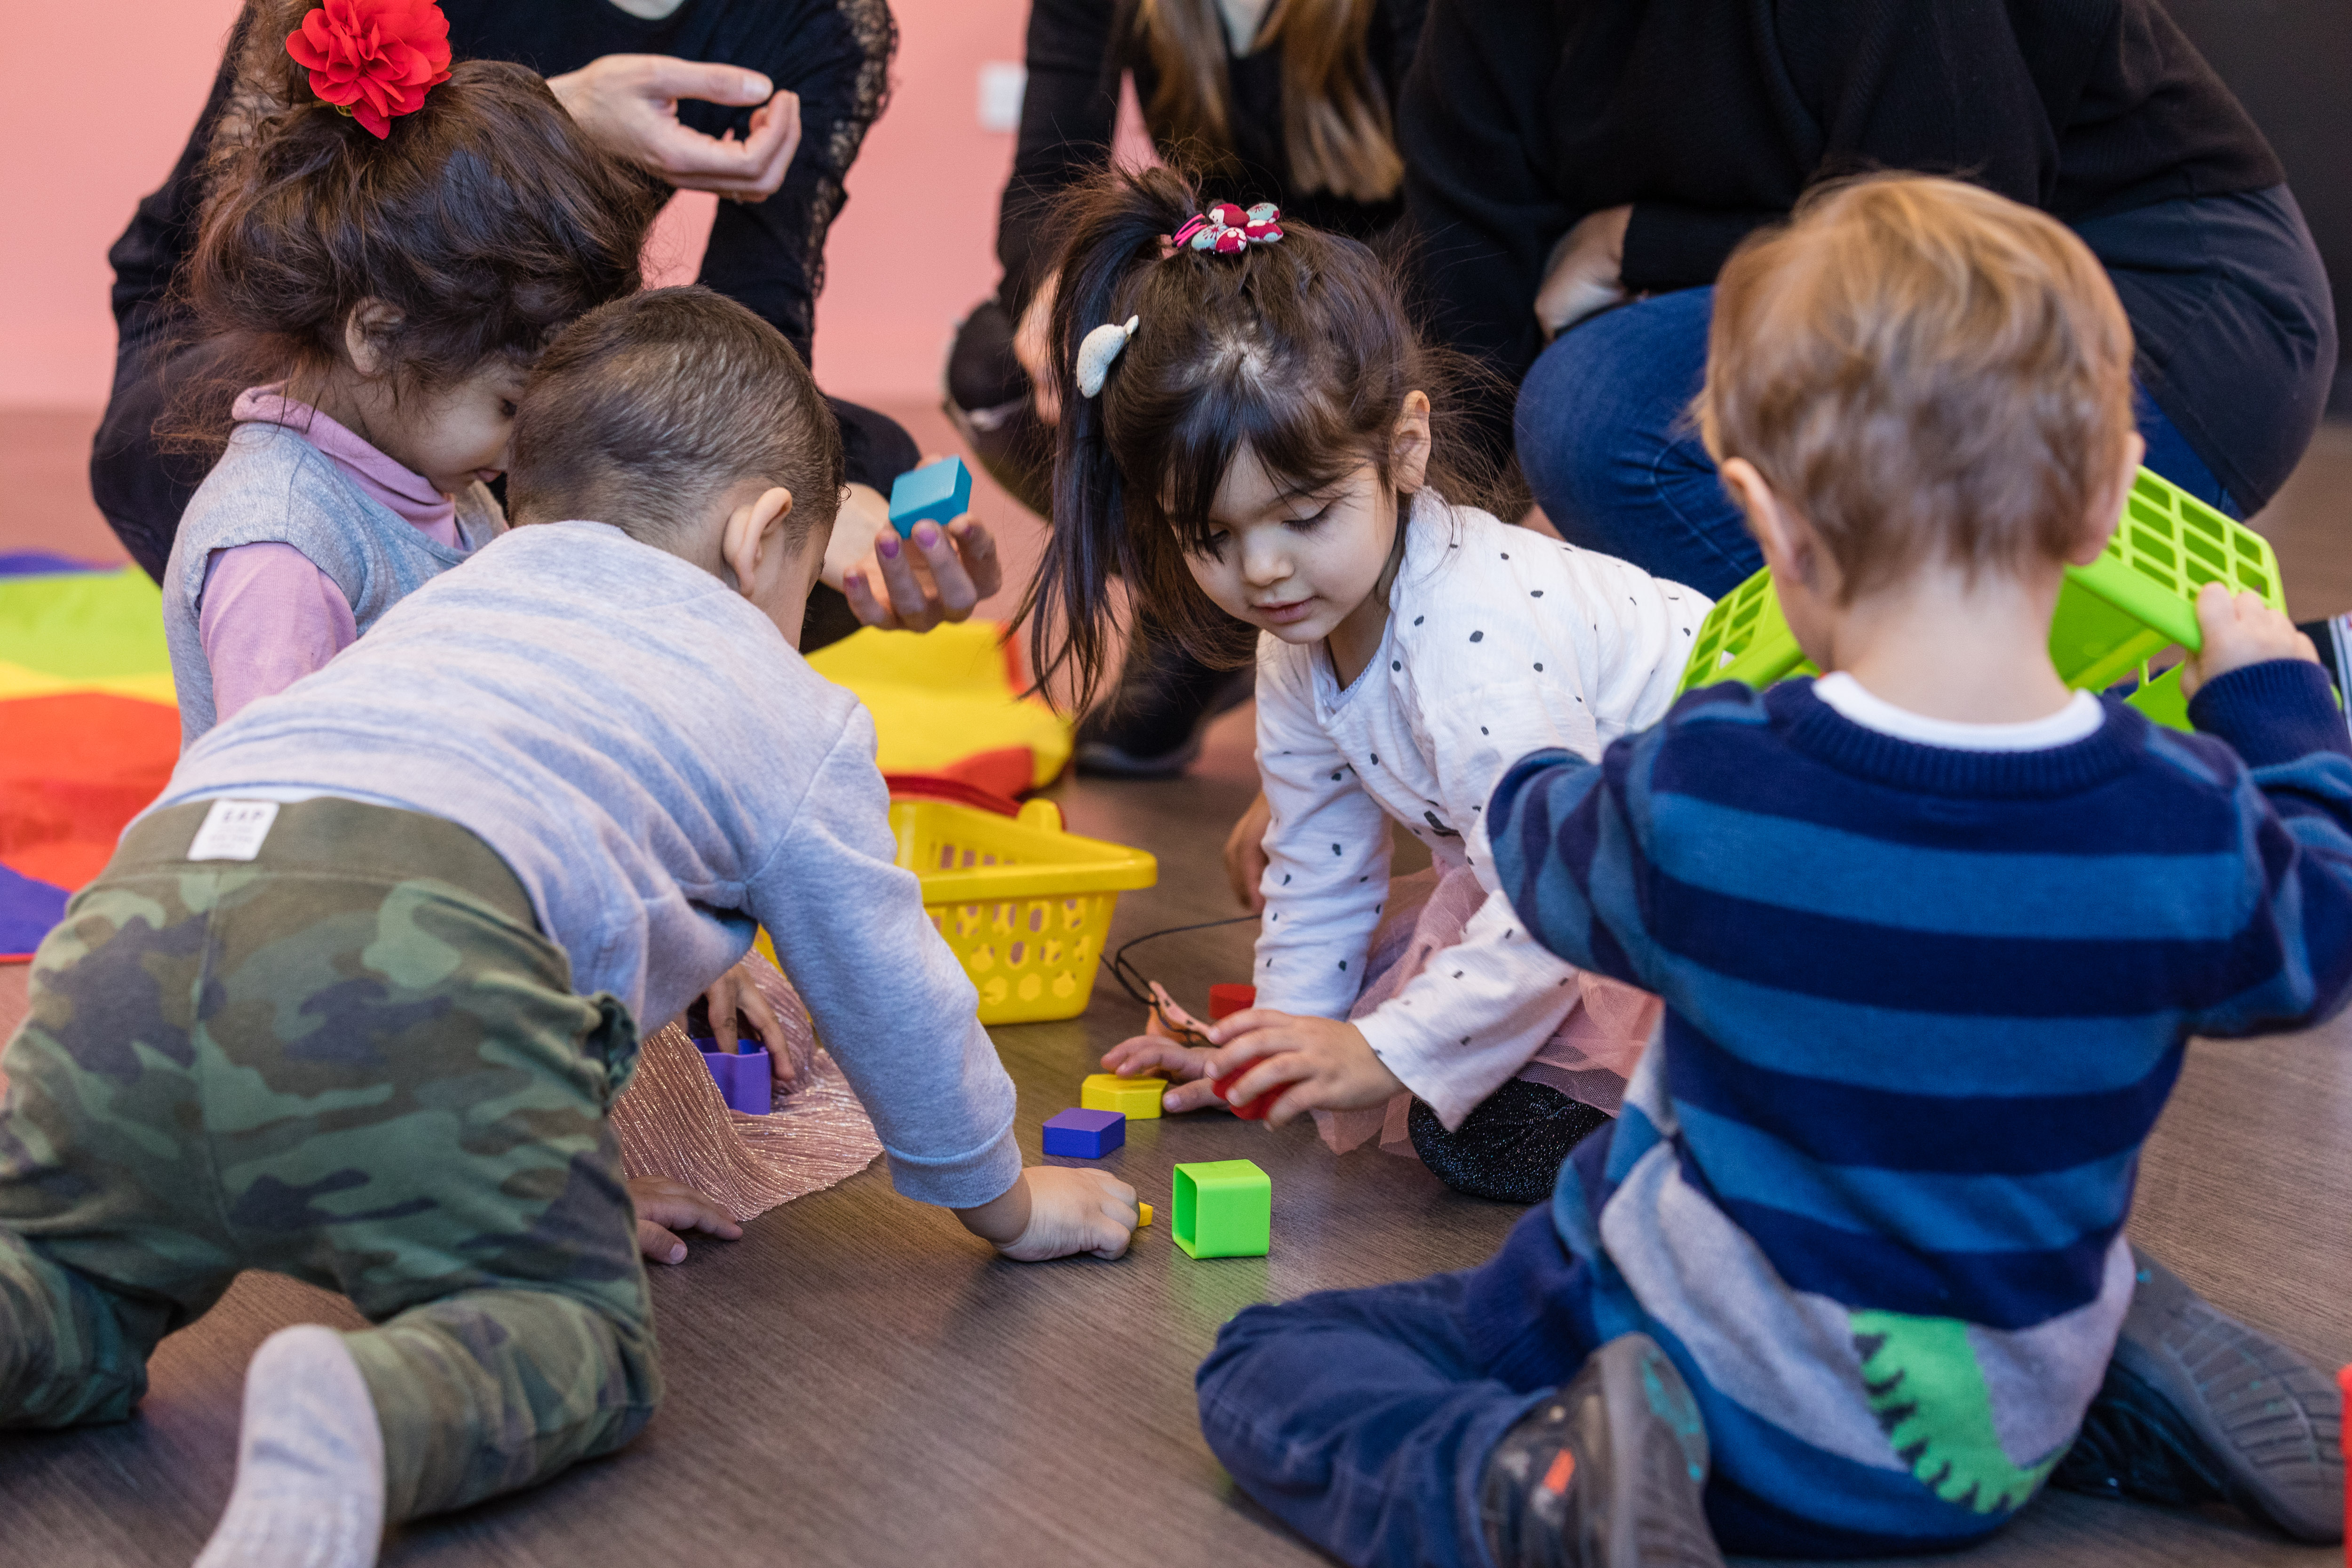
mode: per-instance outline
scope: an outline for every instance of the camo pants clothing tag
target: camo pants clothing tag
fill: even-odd
[[[0,1108],[0,1426],[57,1426],[127,1418],[145,1391],[147,1359],[163,1335],[208,1310],[242,1268],[272,1269],[347,1295],[374,1328],[348,1336],[383,1428],[391,1519],[440,1511],[536,1482],[633,1438],[659,1400],[657,1357],[633,1213],[606,1110],[635,1058],[635,1023],[614,998],[574,995],[564,953],[539,933],[527,896],[494,852],[458,826],[421,814],[323,798],[284,805],[252,861],[186,858],[207,806],[173,807],[135,824],[103,876],[76,898],[34,959],[28,1016],[0,1058],[9,1087]]]

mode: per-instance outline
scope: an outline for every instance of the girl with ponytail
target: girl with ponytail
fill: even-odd
[[[1171,1111],[1228,1102],[1281,1123],[1311,1110],[1335,1150],[1380,1136],[1462,1190],[1528,1203],[1545,1195],[1567,1151],[1612,1112],[1657,1012],[1654,998],[1566,965],[1531,940],[1494,880],[1482,813],[1501,773],[1528,752],[1557,746],[1595,758],[1611,740],[1664,716],[1707,600],[1622,563],[1507,525],[1472,504],[1479,491],[1457,465],[1455,371],[1408,322],[1391,274],[1363,244],[1285,218],[1275,207],[1208,201],[1184,174],[1106,174],[1064,207],[1051,366],[1063,407],[1053,479],[1054,534],[1024,612],[1040,675],[1089,695],[1099,683],[1113,626],[1110,579],[1127,584],[1135,636],[1173,643],[1213,666],[1256,665],[1258,761],[1270,809],[1254,1006],[1187,1040],[1140,1036],[1104,1058],[1113,1071],[1171,1073]],[[1391,881],[1391,823],[1429,846],[1432,870]]]
[[[1025,40],[1026,76],[1013,167],[1002,196],[996,237],[1002,282],[960,325],[946,373],[947,411],[990,474],[1034,511],[1045,512],[1058,405],[1045,362],[1057,236],[1047,216],[1058,198],[1109,159],[1125,78],[1131,73],[1143,125],[1159,154],[1212,178],[1221,189],[1249,191],[1319,228],[1381,245],[1402,219],[1403,172],[1393,116],[1422,29],[1427,0],[1032,0]],[[1115,698],[1084,718],[1076,742],[1079,770],[1121,777],[1180,773],[1198,751],[1200,732],[1214,713],[1246,697],[1247,682],[1186,660],[1177,648],[1131,646]]]

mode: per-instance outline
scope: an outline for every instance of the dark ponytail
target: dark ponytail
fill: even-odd
[[[1166,240],[1206,205],[1194,177],[1167,168],[1105,173],[1064,198],[1050,223],[1066,236],[1052,321],[1052,374],[1061,397],[1050,535],[1043,563],[1022,605],[1038,683],[1086,704],[1099,688],[1113,626],[1109,579],[1126,581],[1133,621],[1215,667],[1246,664],[1256,633],[1217,609],[1193,581],[1184,557],[1206,550],[1213,501],[1232,462],[1245,447],[1273,478],[1305,490],[1334,483],[1369,460],[1389,484],[1392,432],[1407,395],[1422,389],[1433,403],[1430,484],[1452,502],[1479,504],[1489,491],[1463,467],[1452,391],[1465,374],[1460,361],[1427,343],[1408,319],[1392,270],[1361,243],[1285,219],[1283,239],[1230,255],[1168,249]],[[1074,369],[1077,345],[1093,327],[1135,317],[1140,323],[1094,399],[1079,395]]]
[[[179,447],[216,446],[227,434],[227,405],[247,384],[322,373],[343,358],[345,321],[370,297],[387,302],[402,319],[380,342],[396,392],[423,391],[463,378],[499,353],[527,359],[569,321],[639,288],[638,253],[665,192],[592,143],[535,73],[509,62],[463,60],[381,140],[315,97],[283,44],[310,4],[252,0],[238,26],[235,85],[215,131],[194,243],[175,286],[189,335],[203,345],[202,370],[177,399],[162,434]]]

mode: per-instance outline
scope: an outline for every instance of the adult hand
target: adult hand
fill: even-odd
[[[688,1248],[677,1231],[695,1229],[730,1240],[741,1237],[741,1226],[706,1195],[673,1179],[656,1176],[628,1178],[626,1184],[635,1205],[640,1250],[647,1259],[670,1265],[684,1261]]]
[[[872,488],[855,484],[837,518],[824,573],[830,582],[836,561],[863,546],[863,554],[841,570],[837,585],[862,623],[885,629],[927,631],[943,622],[967,620],[979,602],[1002,588],[1003,575],[992,538],[977,518],[967,513],[943,529],[929,520],[917,523],[910,537],[903,541],[887,520],[887,504]]]
[[[2245,591],[2233,595],[2219,583],[2208,583],[2200,590],[2195,607],[2203,639],[2201,651],[2189,658],[2180,680],[2183,696],[2191,695],[2207,681],[2247,666],[2276,659],[2301,659],[2315,663],[2320,659],[2309,637],[2299,631],[2285,615],[2271,607],[2257,595]]]
[[[1624,242],[1633,208],[1623,205],[1591,213],[1578,222],[1555,246],[1533,307],[1547,342],[1578,321],[1624,300],[1628,294],[1622,279]]]
[[[638,164],[681,188],[708,191],[745,202],[761,201],[780,188],[801,138],[800,106],[796,94],[774,90],[767,76],[743,68],[651,55],[612,55],[599,58],[579,70],[548,79],[548,85],[574,121],[606,152]],[[683,125],[677,117],[680,99],[694,99],[736,107],[757,105],[747,137],[737,142],[731,130],[717,139]]]
[[[1049,426],[1057,424],[1059,409],[1058,389],[1051,374],[1051,317],[1058,289],[1058,274],[1048,274],[1041,282],[1018,323],[1013,340],[1013,353],[1031,382],[1033,408],[1041,421]]]
[[[1262,790],[1231,829],[1223,848],[1223,859],[1230,885],[1239,903],[1251,913],[1263,912],[1265,901],[1260,886],[1270,861],[1263,844],[1271,818],[1270,803]]]

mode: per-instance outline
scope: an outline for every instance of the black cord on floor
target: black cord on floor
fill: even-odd
[[[1245,915],[1168,928],[1142,934],[1128,941],[1114,953],[1108,953],[1099,961],[1131,1000],[1149,1009],[1156,1009],[1157,1002],[1148,992],[1151,982],[1139,972],[1127,956],[1137,946],[1167,936],[1256,921],[1261,918],[1255,914]]]

